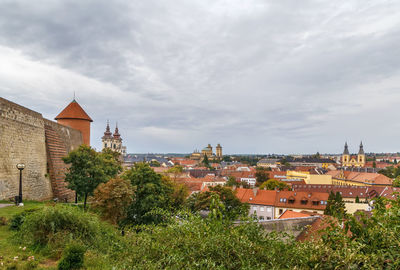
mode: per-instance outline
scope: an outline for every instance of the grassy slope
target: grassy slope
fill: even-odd
[[[14,232],[10,230],[8,226],[0,226],[0,270],[5,268],[1,264],[2,261],[5,265],[9,265],[14,262],[14,257],[18,256],[17,264],[20,266],[26,264],[26,261],[29,256],[34,256],[36,260],[40,262],[40,263],[37,269],[57,269],[57,263],[54,259],[48,258],[37,252],[27,247],[25,251],[23,250],[23,246],[17,243],[13,239]],[[20,213],[25,210],[32,209],[36,209],[42,207],[47,204],[42,202],[26,201],[23,207],[11,206],[0,208],[0,217],[4,217],[9,221],[13,215]],[[85,256],[85,269],[91,270],[92,269],[111,269],[111,266],[105,257],[100,254],[95,254],[92,252],[88,252]],[[6,201],[1,203],[10,203]]]
[[[40,255],[27,248],[25,251],[18,244],[13,241],[13,236],[14,232],[9,230],[8,226],[0,226],[0,263],[2,262],[5,264],[14,261],[14,257],[18,256],[17,262],[26,261],[29,256],[34,256],[35,260],[39,260],[43,264],[37,269],[57,269],[55,268],[48,268],[47,265],[53,265],[51,263]],[[41,202],[31,202],[27,201],[29,202],[24,202],[24,207],[11,206],[0,208],[0,217],[5,217],[8,221],[14,215],[28,209],[33,209],[42,207],[45,204]],[[2,269],[1,265],[0,269]],[[20,263],[17,264],[20,265]]]

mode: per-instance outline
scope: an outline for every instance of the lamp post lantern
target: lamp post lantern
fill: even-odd
[[[25,164],[21,163],[20,163],[16,165],[17,169],[20,171],[19,188],[18,204],[19,206],[23,206],[22,195],[22,171],[25,167]]]

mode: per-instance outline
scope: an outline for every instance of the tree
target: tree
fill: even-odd
[[[93,203],[93,207],[100,210],[104,218],[110,220],[112,223],[117,224],[126,217],[127,208],[133,200],[134,191],[129,181],[117,177],[110,180],[106,183],[102,183],[98,186],[94,192]]]
[[[127,217],[124,222],[124,224],[155,224],[161,222],[162,218],[160,215],[153,213],[153,210],[161,209],[168,210],[173,210],[176,205],[177,200],[174,200],[174,185],[165,182],[168,181],[159,174],[155,173],[153,169],[148,164],[142,163],[136,163],[131,169],[125,172],[122,178],[130,181],[135,190],[134,198],[131,204],[128,208]]]
[[[232,162],[232,158],[229,156],[225,156],[227,155],[223,156],[222,161],[227,162]]]
[[[400,187],[400,176],[397,176],[393,181],[392,186],[395,187]]]
[[[167,173],[174,179],[172,180],[177,180],[180,175],[182,175],[182,174],[184,170],[182,166],[180,165],[176,165],[172,167],[167,170],[166,173]]]
[[[260,189],[275,190],[276,188],[280,190],[289,189],[289,186],[285,183],[274,179],[270,179],[266,181],[259,186]]]
[[[210,167],[209,160],[207,155],[204,155],[203,161],[202,162],[206,167]]]
[[[170,196],[170,204],[173,209],[179,209],[183,206],[185,202],[189,192],[187,186],[183,184],[181,184],[171,179],[170,177],[166,176],[162,176],[162,182],[168,189],[172,189],[174,191],[173,192]]]
[[[376,162],[374,160],[372,166],[374,168],[376,168]]]
[[[355,203],[360,203],[360,201],[358,196],[357,194],[355,201]]]
[[[157,160],[153,160],[150,162],[150,166],[153,167],[160,167],[161,165]]]
[[[74,190],[78,194],[84,197],[84,210],[86,207],[87,199],[88,195],[92,195],[97,186],[101,183],[107,182],[110,178],[115,177],[120,170],[120,166],[111,153],[98,153],[90,147],[82,144],[78,149],[70,152],[67,157],[63,158],[64,163],[72,165],[67,169],[65,181],[68,183],[68,188]]]
[[[230,187],[238,185],[238,182],[237,182],[235,177],[231,176],[228,176],[228,181],[226,182],[226,186]]]
[[[256,181],[259,186],[261,184],[268,180],[269,176],[268,169],[263,167],[258,167],[257,166],[255,175],[256,177]]]
[[[243,204],[236,196],[234,191],[230,188],[217,185],[217,186],[209,188],[209,191],[194,194],[189,197],[186,203],[187,206],[190,210],[195,212],[201,210],[210,210],[212,199],[215,194],[219,197],[220,202],[224,205],[223,216],[228,220],[233,220],[242,215],[247,215],[249,209],[247,204]]]
[[[330,195],[329,195],[325,211],[324,212],[325,215],[330,215],[335,217],[339,219],[343,219],[346,217],[346,213],[345,204],[340,193],[341,192],[336,192],[336,195],[331,191]]]

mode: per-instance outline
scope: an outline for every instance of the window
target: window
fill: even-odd
[[[306,199],[302,199],[301,202],[302,205],[306,205],[308,201]]]
[[[253,210],[257,210],[259,208],[257,206],[253,206]]]
[[[313,201],[312,204],[315,205],[319,205],[319,201]]]
[[[271,216],[270,218],[268,215],[267,220],[271,220]]]
[[[264,220],[264,216],[259,216],[259,220],[261,221]]]
[[[266,208],[267,212],[271,212],[273,210],[269,207]]]
[[[279,214],[280,216],[283,212],[283,209],[279,209]]]
[[[264,207],[260,207],[260,211],[264,211]]]

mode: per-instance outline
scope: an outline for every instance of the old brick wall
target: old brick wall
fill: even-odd
[[[19,172],[16,168],[16,163],[24,163],[26,167],[23,171],[23,199],[42,200],[51,199],[53,195],[51,184],[47,174],[44,123],[43,118],[41,114],[11,102],[0,97],[0,199],[6,199],[18,195],[19,183]]]
[[[62,160],[69,152],[79,147],[82,143],[82,135],[80,131],[61,125],[49,120],[44,119],[45,134],[46,142],[47,157],[48,169],[51,181],[53,192],[53,196],[63,201],[71,201],[74,197],[74,191],[67,189],[67,184],[64,180],[67,167]]]

